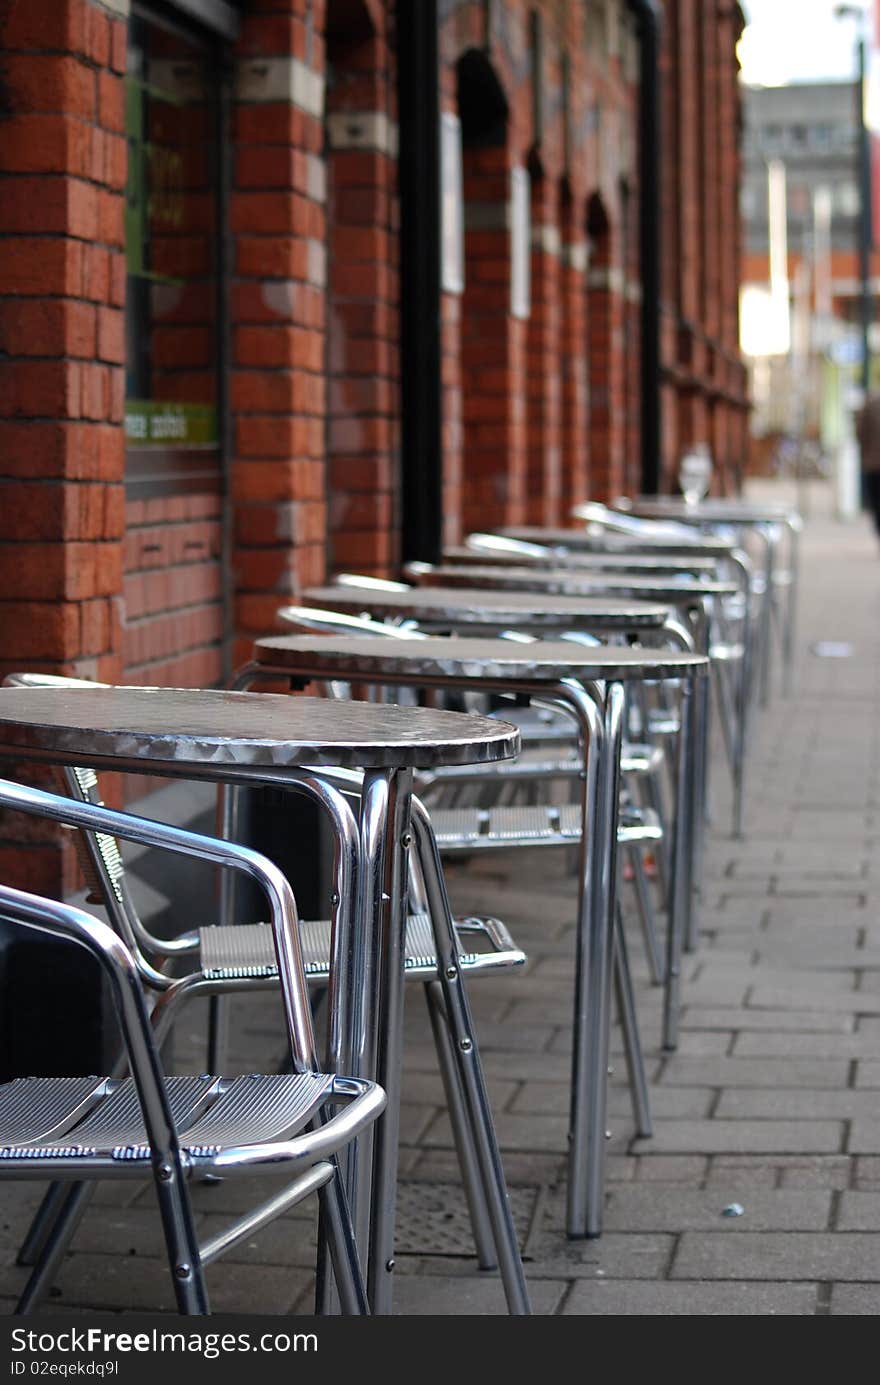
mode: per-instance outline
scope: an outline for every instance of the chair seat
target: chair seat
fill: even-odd
[[[109,1159],[124,1165],[149,1160],[150,1152],[135,1083],[131,1079],[91,1078],[19,1078],[0,1087],[0,1172],[19,1161],[68,1159],[77,1162],[91,1158]],[[224,1149],[288,1139],[302,1129],[315,1115],[338,1081],[330,1075],[310,1074],[252,1075],[224,1078],[208,1075],[165,1078],[170,1108],[183,1152],[195,1159],[213,1158]]]
[[[273,977],[277,975],[272,929],[265,923],[205,927],[200,930],[201,960],[204,975],[211,980],[240,978]],[[514,943],[505,926],[498,919],[470,917],[456,920],[455,927],[461,946],[464,938],[473,939],[477,946],[467,949],[462,946],[459,965],[466,971],[493,969],[524,964],[526,956]],[[438,971],[432,926],[427,914],[413,914],[408,918],[405,951],[405,975],[412,980],[433,979]],[[306,976],[313,983],[329,978],[331,925],[329,920],[301,922],[300,931]]]
[[[420,782],[419,791],[421,797],[427,802],[432,790],[446,785],[495,780],[507,782],[576,777],[583,772],[583,760],[581,755],[554,753],[548,747],[533,746],[522,751],[515,759],[488,766],[448,766],[430,773],[424,786]],[[648,774],[657,770],[662,763],[662,751],[657,747],[641,744],[630,744],[623,747],[621,758],[621,773],[626,774]]]
[[[440,851],[485,849],[518,846],[570,845],[581,841],[582,817],[580,804],[558,805],[473,807],[435,810],[431,819]],[[626,807],[620,811],[618,842],[627,845],[660,840],[663,834],[659,818],[653,809]]]

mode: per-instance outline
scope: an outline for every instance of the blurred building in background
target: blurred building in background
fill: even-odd
[[[743,88],[743,175],[741,198],[744,234],[743,279],[743,344],[750,367],[754,410],[751,427],[758,442],[756,465],[764,465],[783,439],[805,438],[831,452],[840,444],[849,386],[859,378],[862,355],[861,319],[863,290],[860,257],[862,206],[860,155],[861,89],[858,83],[831,82]],[[880,271],[880,260],[872,251],[870,289]],[[774,250],[780,267],[774,290]]]
[[[0,7],[2,133],[0,223],[0,615],[3,667],[47,669],[114,681],[187,686],[221,683],[301,588],[340,568],[394,574],[403,558],[431,558],[470,527],[565,520],[574,501],[672,485],[679,454],[697,442],[711,446],[721,488],[736,487],[746,451],[747,395],[737,329],[740,269],[738,37],[744,20],[734,0],[162,0],[4,0]],[[27,857],[4,835],[8,879],[52,889],[61,851],[53,838]]]

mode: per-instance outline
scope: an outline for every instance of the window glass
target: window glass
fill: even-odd
[[[127,297],[126,320],[126,439],[130,456],[129,477],[174,471],[173,459],[183,453],[216,451],[218,443],[217,339],[218,335],[217,251],[218,215],[216,159],[218,124],[211,49],[176,30],[133,15],[130,22],[126,100],[128,171],[126,214]]]

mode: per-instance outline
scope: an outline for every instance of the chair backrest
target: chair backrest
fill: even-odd
[[[375,635],[399,639],[411,639],[428,638],[425,634],[410,623],[401,625],[389,625],[366,617],[318,608],[288,605],[280,608],[276,614],[278,620],[302,633],[308,634],[316,633],[364,635]]]
[[[582,521],[589,526],[650,540],[651,537],[672,539],[685,543],[698,543],[698,536],[692,528],[674,521],[643,518],[613,510],[598,502],[591,501],[575,505],[570,512],[572,517]]]
[[[333,585],[370,589],[382,592],[401,592],[409,590],[409,584],[389,579],[382,579],[367,575],[344,572],[335,575],[332,580]]]
[[[477,553],[488,553],[506,555],[512,557],[552,557],[552,549],[544,545],[490,533],[473,532],[465,540],[465,546]]]
[[[118,840],[112,835],[104,832],[75,829],[73,838],[78,860],[88,889],[87,900],[105,907],[114,929],[132,952],[142,977],[154,986],[166,987],[170,982],[153,966],[152,958],[158,954],[191,951],[192,939],[179,946],[156,939],[143,924],[131,895]],[[54,769],[54,776],[60,788],[69,798],[98,807],[104,806],[97,774],[89,767],[63,766]],[[109,685],[89,680],[44,673],[12,672],[3,677],[3,686],[38,689],[44,688],[105,687]]]

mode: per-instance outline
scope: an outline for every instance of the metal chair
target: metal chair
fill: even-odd
[[[442,881],[433,878],[441,868],[431,853],[432,827],[417,799],[413,808],[414,819],[425,820],[416,838],[414,866],[423,908],[408,917],[404,959],[405,979],[422,982],[468,1202],[481,1269],[500,1268],[512,1311],[520,1311],[527,1298],[491,1116],[479,1073],[474,1094],[474,1060],[478,1061],[473,1025],[463,1016],[461,1002],[450,1003],[450,962],[441,968],[439,958],[453,957],[461,977],[523,966],[526,959],[501,920],[491,917],[452,918]],[[277,986],[279,978],[270,925],[227,922],[198,927],[173,939],[156,938],[144,925],[132,899],[118,842],[110,833],[84,830],[74,837],[79,859],[91,891],[90,901],[104,905],[118,934],[128,942],[143,982],[158,994],[153,1017],[164,1035],[183,1001],[198,994],[219,994]],[[331,921],[300,921],[299,936],[305,978],[311,986],[326,986],[331,978]],[[67,793],[81,804],[101,805],[98,778],[90,768],[66,767],[59,771]],[[7,675],[7,685],[36,687],[83,682],[50,675],[21,673]],[[323,769],[321,774],[348,795],[359,795],[360,775]],[[176,982],[167,972],[168,964],[182,957],[192,969]]]
[[[444,770],[416,775],[416,785],[429,810],[436,843],[443,854],[469,854],[475,851],[514,849],[520,847],[577,847],[583,831],[579,803],[516,804],[499,801],[499,792],[562,779],[574,784],[582,770],[582,758],[574,758],[570,718],[559,717],[559,709],[548,703],[547,712],[566,723],[572,751],[554,763],[513,761],[511,775],[495,775],[490,767],[473,767],[447,775]],[[618,838],[632,862],[640,922],[652,977],[656,984],[663,984],[664,971],[653,906],[641,851],[663,839],[663,827],[656,811],[625,796]],[[619,1011],[631,1084],[634,1119],[640,1135],[651,1134],[651,1121],[643,1055],[634,1004],[622,913],[618,912],[615,969]],[[319,608],[281,607],[277,618],[304,634],[331,628],[325,619],[332,613]],[[658,760],[640,746],[625,766],[629,783],[638,772],[656,772]],[[331,622],[334,633],[362,633],[366,617],[340,616]],[[486,804],[461,803],[461,794],[469,788],[483,790]],[[399,628],[371,621],[371,633],[399,638]],[[522,730],[522,710],[505,704],[500,716],[513,718]],[[581,631],[569,637],[579,643],[600,643]],[[533,643],[534,637],[510,631],[510,637]],[[417,879],[411,884],[411,896],[420,897]],[[415,637],[426,638],[425,633],[415,630]]]
[[[202,1267],[317,1190],[325,1213],[329,1248],[343,1312],[367,1313],[367,1299],[337,1157],[384,1109],[385,1093],[374,1084],[318,1070],[294,898],[287,880],[272,863],[250,849],[0,780],[0,806],[40,816],[90,831],[175,851],[248,874],[264,891],[271,915],[270,935],[275,955],[293,1072],[281,1075],[165,1077],[159,1054],[160,1032],[152,1025],[136,958],[109,926],[78,909],[0,886],[0,918],[11,924],[68,940],[88,950],[102,966],[115,1002],[130,1076],[18,1079],[0,1086],[0,1177],[57,1181],[52,1215],[44,1217],[37,1263],[18,1305],[19,1313],[31,1312],[44,1297],[97,1180],[142,1178],[152,1172],[178,1311],[186,1315],[210,1312]],[[287,1170],[294,1176],[286,1188],[200,1245],[195,1234],[186,1185],[192,1178],[280,1173]],[[73,1185],[62,1201],[56,1188],[61,1182]]]

